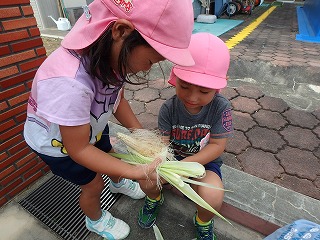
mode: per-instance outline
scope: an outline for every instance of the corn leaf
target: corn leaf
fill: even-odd
[[[153,226],[154,233],[156,238],[156,240],[164,240],[164,239],[159,229],[156,225],[155,223]]]
[[[182,184],[181,183],[179,180],[177,180],[176,176],[170,172],[167,171],[166,170],[164,175],[163,172],[159,172],[159,173],[164,179],[170,183],[186,196],[191,200],[200,206],[215,214],[216,215],[227,222],[232,225],[232,223],[225,218],[219,213],[214,209],[205,201],[192,189],[190,185],[186,183]],[[183,182],[181,179],[181,178],[179,179]]]
[[[228,192],[233,192],[232,190],[228,190],[223,188],[217,187],[211,184],[206,183],[202,182],[201,182],[187,178],[186,178],[182,176],[181,175],[181,179],[185,182],[193,184],[207,187],[223,191]]]

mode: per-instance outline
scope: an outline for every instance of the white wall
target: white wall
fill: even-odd
[[[58,4],[56,0],[30,0],[30,4],[34,12],[34,15],[36,19],[37,23],[39,29],[52,28],[56,27],[56,24],[47,16],[51,15],[56,19],[57,19],[61,16],[59,16],[59,11]]]

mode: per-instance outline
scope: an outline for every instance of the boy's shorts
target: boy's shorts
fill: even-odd
[[[204,165],[204,166],[206,170],[209,170],[216,173],[220,178],[222,181],[222,175],[220,167],[217,163],[213,162],[210,162]]]
[[[83,166],[72,160],[69,156],[63,157],[53,157],[49,156],[36,152],[36,153],[50,168],[53,173],[77,185],[85,185],[91,182],[95,177],[97,173]],[[112,148],[110,141],[109,134],[109,129],[108,124],[103,132],[101,139],[95,145],[96,147],[105,152],[109,152]]]

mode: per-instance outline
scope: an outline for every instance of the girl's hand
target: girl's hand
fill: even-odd
[[[137,165],[137,166],[142,173],[142,179],[147,180],[156,181],[158,179],[158,175],[156,171],[157,167],[161,164],[162,160],[160,158],[156,158],[154,161],[149,164]]]

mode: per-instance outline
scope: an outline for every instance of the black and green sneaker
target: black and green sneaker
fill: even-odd
[[[143,228],[149,228],[153,226],[156,220],[156,218],[160,209],[160,207],[164,201],[164,198],[162,193],[161,192],[161,197],[159,201],[151,199],[147,196],[145,197],[145,201],[144,206],[140,209],[138,219],[138,224]]]
[[[216,235],[215,236],[213,229],[214,231],[214,220],[212,219],[209,223],[205,225],[199,224],[196,220],[196,215],[195,215],[193,220],[196,228],[196,239],[199,240],[217,240]]]

